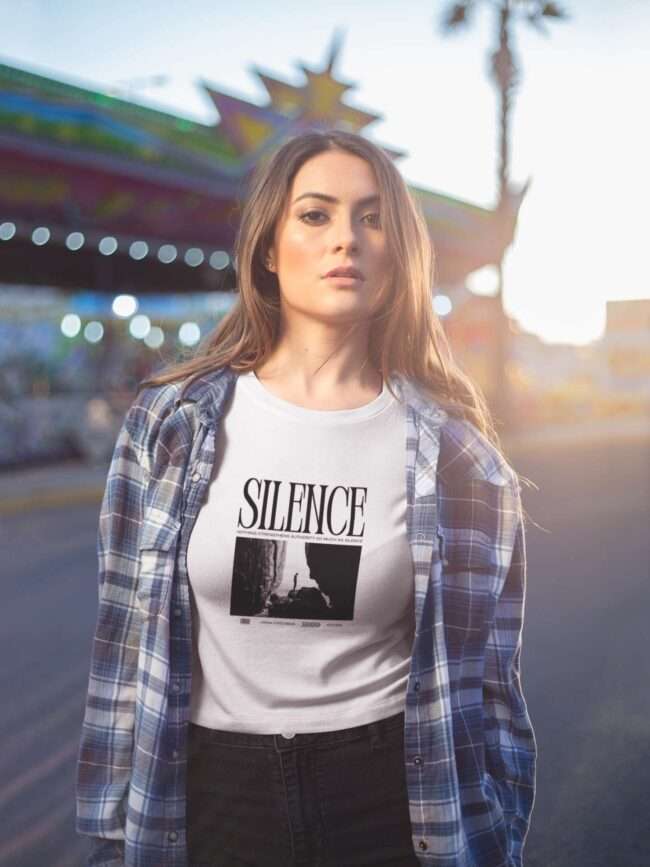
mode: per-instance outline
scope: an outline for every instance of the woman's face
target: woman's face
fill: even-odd
[[[367,315],[382,283],[386,278],[388,266],[387,246],[379,211],[379,193],[373,169],[365,160],[348,152],[329,151],[318,154],[306,161],[295,175],[284,212],[277,223],[272,247],[269,251],[272,262],[271,269],[276,273],[284,306],[292,311],[331,322],[351,321]],[[340,267],[352,267],[362,275],[358,279],[327,277],[330,270]]]

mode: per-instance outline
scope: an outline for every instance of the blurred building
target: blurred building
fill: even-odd
[[[606,308],[606,323],[605,334],[602,340],[602,350],[606,358],[606,375],[604,383],[609,391],[626,398],[650,399],[650,299],[637,299],[633,300],[608,301]]]
[[[517,321],[510,319],[510,355],[506,367],[514,403],[514,423],[521,427],[531,427],[547,422],[567,422],[593,418],[650,413],[650,300],[607,301],[607,326],[603,338],[583,346],[558,343],[548,343],[535,334],[523,330]],[[477,295],[463,285],[455,285],[436,295],[434,302],[452,346],[455,358],[466,372],[479,384],[489,400],[499,383],[491,382],[497,308],[494,296]]]
[[[289,136],[310,129],[343,129],[362,134],[382,116],[344,102],[342,97],[356,86],[337,77],[333,70],[341,45],[335,40],[323,68],[315,69],[299,64],[302,81],[291,83],[256,68],[252,70],[269,95],[265,104],[257,105],[205,84],[204,88],[220,117],[215,124],[204,124],[149,108],[86,86],[81,86],[0,64],[0,282],[131,293],[223,290],[233,288],[232,251],[240,207],[252,170]],[[436,248],[436,278],[441,285],[462,282],[466,275],[488,264],[498,262],[513,238],[522,195],[513,193],[502,216],[489,209],[413,186],[412,193],[419,200]],[[384,146],[384,151],[395,161],[405,152]]]
[[[489,399],[494,386],[492,379],[494,348],[496,332],[495,322],[499,312],[496,297],[473,294],[463,283],[445,287],[435,296],[434,305],[444,327],[445,332],[451,344],[455,359],[466,373],[479,385]]]
[[[99,395],[112,403],[117,417],[140,380],[197,344],[235,302],[236,276],[233,249],[242,204],[252,171],[288,137],[303,131],[335,128],[363,134],[382,116],[351,104],[347,98],[356,85],[339,79],[334,68],[342,44],[335,37],[324,64],[315,69],[298,63],[299,80],[294,83],[252,67],[268,96],[262,106],[207,84],[201,84],[219,116],[215,123],[199,123],[78,83],[64,81],[0,63],[0,449],[10,461],[14,451],[25,459],[55,449],[43,432],[27,447],[26,432],[59,430],[57,448],[63,454],[79,426],[75,420],[67,430],[62,422],[79,416],[68,407],[56,409],[53,399],[78,394],[81,414],[95,420],[106,417],[95,400]],[[513,238],[524,190],[511,192],[501,213],[412,185],[410,191],[421,207],[436,250],[434,301],[441,315],[451,339],[480,384],[489,392],[487,353],[491,351],[493,299],[477,299],[463,287],[468,275],[500,260]],[[405,151],[380,145],[392,160],[400,160]],[[452,311],[458,301],[464,311]],[[38,420],[31,412],[38,403]]]

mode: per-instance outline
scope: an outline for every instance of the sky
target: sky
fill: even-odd
[[[495,207],[497,191],[497,94],[487,75],[488,55],[494,46],[496,0],[478,2],[470,27],[445,37],[439,23],[450,0],[333,0],[320,4],[290,0],[242,0],[238,3],[209,0],[119,0],[94,4],[72,0],[1,0],[0,61],[73,82],[124,94],[139,102],[212,124],[219,116],[200,86],[200,81],[262,105],[266,92],[251,71],[253,65],[297,85],[303,81],[298,64],[321,69],[336,29],[345,33],[335,75],[356,86],[343,100],[382,117],[363,132],[375,142],[408,152],[397,164],[408,182],[487,207]],[[650,126],[644,82],[650,76],[650,0],[557,0],[570,16],[569,20],[548,20],[546,37],[520,18],[515,28],[514,50],[520,65],[520,80],[513,103],[510,183],[517,187],[532,179],[520,213],[516,236],[504,264],[504,305],[522,328],[551,343],[587,344],[604,334],[606,300],[650,298],[650,278],[646,260],[648,217],[644,215],[650,196]],[[475,292],[491,293],[494,277],[486,271],[472,275],[467,284]]]

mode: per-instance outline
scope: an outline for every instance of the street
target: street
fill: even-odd
[[[550,533],[531,527],[528,532],[528,586],[522,659],[522,680],[539,747],[537,794],[526,849],[525,867],[645,867],[650,861],[650,796],[646,785],[650,768],[650,658],[647,647],[648,604],[650,597],[650,444],[645,441],[564,446],[526,456],[516,468],[537,483],[540,492],[527,490],[523,501],[532,518]]]
[[[524,504],[532,521],[527,526],[528,581],[521,680],[539,747],[537,793],[524,859],[526,867],[645,867],[650,861],[650,796],[646,787],[650,772],[650,655],[647,650],[650,553],[650,441],[632,440],[532,446],[509,456],[516,469],[534,482],[540,490],[524,487]],[[74,831],[74,779],[96,609],[96,542],[98,503],[77,503],[5,515],[0,523],[5,565],[2,641],[1,792],[0,864],[15,867],[82,867],[87,844]]]

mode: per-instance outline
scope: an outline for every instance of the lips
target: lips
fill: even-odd
[[[365,279],[364,278],[363,274],[356,268],[348,266],[349,267],[338,267],[333,269],[324,276],[327,277],[342,277],[355,278],[361,280]]]

